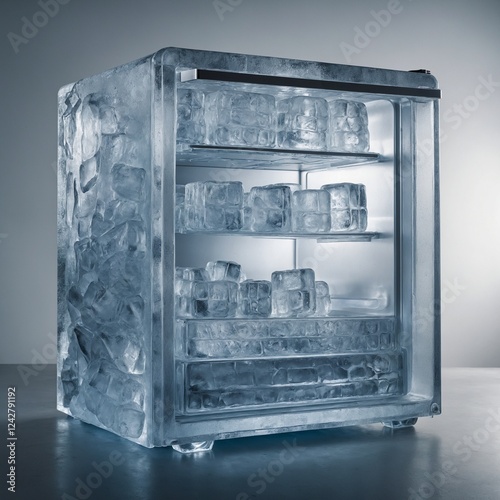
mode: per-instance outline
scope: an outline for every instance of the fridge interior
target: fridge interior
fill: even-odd
[[[304,319],[284,319],[280,318],[176,319],[177,414],[205,416],[214,413],[229,414],[236,411],[255,411],[316,405],[341,406],[379,399],[389,402],[407,392],[409,364],[407,360],[409,345],[402,346],[399,341],[400,309],[397,225],[398,198],[395,170],[397,136],[394,102],[377,96],[264,86],[238,86],[239,90],[272,93],[279,99],[295,95],[321,96],[330,101],[336,99],[351,99],[364,101],[368,113],[371,149],[365,154],[297,151],[282,151],[277,148],[229,148],[200,145],[177,145],[176,185],[197,181],[241,181],[246,193],[253,187],[279,183],[299,184],[302,189],[317,189],[326,184],[346,182],[365,184],[368,218],[366,231],[330,234],[261,234],[192,232],[175,235],[175,267],[204,267],[208,261],[223,260],[239,262],[248,279],[269,281],[274,270],[313,268],[317,280],[328,282],[332,307],[327,316]],[[206,91],[235,87],[230,84],[190,82],[190,88]],[[283,325],[283,338],[259,333],[260,325]],[[335,329],[339,336],[333,340],[321,338],[328,328]],[[345,370],[340,378],[331,371]]]

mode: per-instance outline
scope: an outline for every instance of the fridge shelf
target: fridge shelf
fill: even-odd
[[[286,239],[292,239],[303,238],[316,239],[318,243],[351,242],[368,242],[380,238],[380,233],[376,232],[343,232],[321,233],[310,233],[288,232],[278,233],[256,232],[243,230],[235,231],[211,231],[189,230],[176,233],[178,235],[204,235],[227,236],[247,236],[259,238]]]
[[[204,145],[189,145],[183,146],[178,144],[176,160],[178,166],[190,166],[220,168],[279,170],[286,170],[309,171],[334,167],[347,167],[362,164],[379,162],[383,158],[376,152],[359,153],[324,151],[316,151],[289,149],[238,147],[228,147]]]

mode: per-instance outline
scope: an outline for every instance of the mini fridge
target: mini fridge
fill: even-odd
[[[58,410],[147,447],[172,446],[181,453],[208,450],[220,439],[379,422],[393,428],[415,425],[417,418],[441,413],[438,130],[440,92],[435,78],[425,70],[403,71],[167,47],[150,56],[61,88],[58,103]]]

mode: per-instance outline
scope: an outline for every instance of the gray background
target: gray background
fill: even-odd
[[[56,94],[60,86],[154,52],[161,47],[172,46],[314,60],[398,69],[429,68],[437,77],[443,90],[441,158],[442,197],[443,365],[500,367],[500,267],[497,262],[500,243],[499,165],[500,115],[500,2],[496,0],[469,2],[462,0],[366,0],[360,1],[212,0],[70,0],[15,53],[7,34],[21,35],[24,15],[31,21],[41,9],[36,0],[3,0],[0,16],[0,141],[0,363],[53,363],[56,324]],[[375,25],[372,11],[386,10],[390,4],[398,9],[385,26]],[[495,82],[487,92],[483,86],[480,101],[474,96],[483,78]],[[370,36],[356,47],[355,35],[367,27]],[[215,4],[227,9],[219,17]],[[356,49],[347,55],[344,44]]]

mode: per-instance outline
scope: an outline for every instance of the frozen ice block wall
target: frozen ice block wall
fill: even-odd
[[[150,63],[144,60],[62,88],[59,94],[59,216],[58,239],[59,308],[58,315],[59,347],[58,408],[68,414],[146,445],[150,445],[151,347],[151,292],[152,259],[151,216],[151,76]]]

